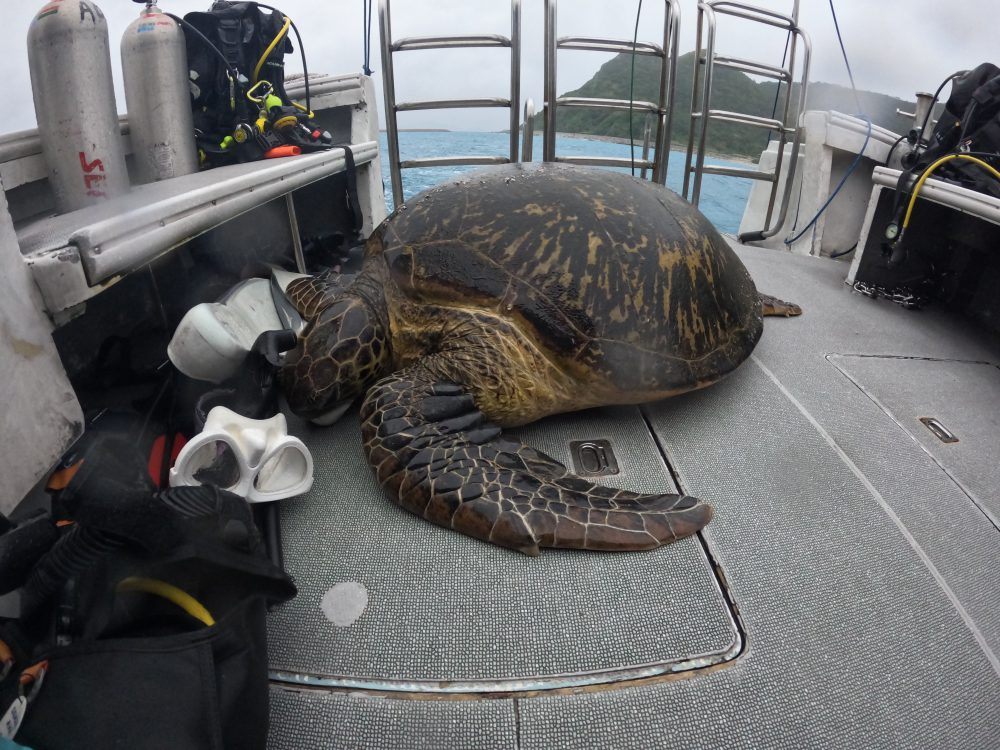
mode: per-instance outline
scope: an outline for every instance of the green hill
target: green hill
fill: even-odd
[[[713,82],[712,108],[766,117],[772,117],[777,85],[774,81],[757,82],[741,72],[717,66]],[[557,130],[561,132],[629,138],[629,113],[622,111],[560,107],[557,116]],[[708,149],[717,153],[756,158],[766,146],[769,134],[762,129],[721,122],[712,122],[709,128]],[[566,92],[564,96],[628,99],[632,56],[623,52],[605,63],[591,79],[577,90]],[[674,101],[673,140],[676,145],[686,144],[690,125],[690,110],[694,52],[679,57]],[[876,124],[902,134],[910,128],[910,119],[896,114],[895,110],[913,111],[914,104],[891,96],[869,92],[859,92],[862,106]],[[809,84],[806,109],[834,109],[853,115],[858,107],[850,88],[818,82]],[[648,56],[635,56],[634,96],[636,100],[656,101],[659,89],[659,60]],[[633,115],[633,127],[636,141],[641,143],[645,114],[636,111]],[[542,128],[541,115],[536,115],[536,132]]]

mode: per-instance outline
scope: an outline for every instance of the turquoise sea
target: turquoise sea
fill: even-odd
[[[402,160],[451,155],[499,155],[507,153],[509,139],[506,133],[449,131],[445,132],[400,132],[400,152]],[[699,207],[720,231],[736,234],[750,189],[750,180],[704,175]],[[557,153],[561,155],[614,156],[629,158],[629,145],[569,136],[557,136]],[[404,197],[408,198],[455,175],[476,169],[476,167],[454,167],[443,167],[408,169],[403,171]],[[667,186],[680,192],[683,175],[684,152],[672,151],[669,160]],[[382,159],[382,165],[386,196],[389,210],[393,208],[387,159]],[[540,161],[542,150],[541,135],[535,135],[533,153],[534,160]],[[740,166],[731,162],[717,159],[706,159],[707,163]],[[387,154],[385,132],[380,135],[382,153]],[[636,159],[641,156],[641,143],[635,150]]]

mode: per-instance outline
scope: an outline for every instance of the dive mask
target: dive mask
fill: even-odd
[[[313,481],[313,464],[310,452],[298,438],[288,435],[285,417],[281,412],[268,419],[256,420],[244,417],[223,406],[216,406],[208,413],[203,431],[185,444],[170,472],[170,486],[209,484],[244,497],[252,503],[276,500],[304,493],[310,489]]]

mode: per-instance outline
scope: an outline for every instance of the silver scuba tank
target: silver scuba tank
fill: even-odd
[[[121,56],[132,147],[139,182],[144,183],[166,179],[197,171],[198,161],[190,99],[184,34],[177,23],[158,8],[151,0],[124,33],[121,42]]]
[[[40,137],[57,208],[62,212],[72,211],[127,192],[129,185],[114,95],[106,20],[99,7],[89,0],[60,0],[45,4],[33,19],[28,31],[28,55],[33,98]]]

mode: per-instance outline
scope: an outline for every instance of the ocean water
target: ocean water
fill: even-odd
[[[476,132],[401,132],[400,137],[400,152],[402,160],[451,155],[499,155],[507,152],[509,140],[506,133]],[[736,234],[750,189],[750,180],[712,175],[703,175],[699,208],[720,231]],[[404,199],[406,199],[455,175],[474,170],[479,167],[450,166],[409,169],[403,170]],[[557,154],[564,155],[609,156],[629,158],[629,145],[567,136],[557,136]],[[668,165],[667,186],[680,193],[683,176],[684,152],[672,151]],[[390,212],[393,208],[387,159],[382,159],[382,169],[387,203]],[[534,160],[539,161],[542,151],[541,135],[535,135],[533,153]],[[705,163],[742,166],[725,160],[707,158]],[[384,131],[380,136],[382,154],[388,154]],[[641,143],[636,146],[636,158],[641,157]]]

